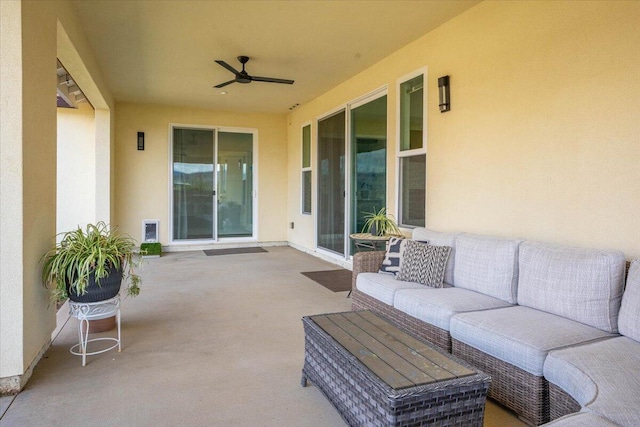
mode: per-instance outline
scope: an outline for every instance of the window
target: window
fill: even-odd
[[[311,125],[309,124],[302,127],[302,181],[301,210],[302,214],[311,214],[312,202],[312,181],[311,158]]]
[[[426,196],[426,165],[425,118],[424,101],[425,97],[424,82],[424,72],[420,72],[399,83],[399,142],[398,146],[399,174],[399,214],[400,224],[404,226],[425,226]]]
[[[402,225],[415,226],[425,226],[426,169],[426,155],[418,155],[414,156],[400,157],[400,222]]]

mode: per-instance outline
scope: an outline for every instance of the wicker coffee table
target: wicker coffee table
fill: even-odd
[[[306,387],[308,380],[312,381],[330,401],[349,425],[360,426],[482,426],[487,393],[490,377],[451,355],[411,336],[369,311],[357,311],[304,317],[303,322],[305,333],[305,357],[301,384]]]

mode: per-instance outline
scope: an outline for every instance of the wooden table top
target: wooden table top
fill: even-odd
[[[458,363],[449,356],[437,350],[430,345],[414,338],[369,311],[351,312],[311,316],[310,319],[383,381],[395,390],[473,375],[477,373]]]
[[[401,237],[403,236],[384,235],[380,236],[378,235],[374,235],[370,233],[354,233],[349,235],[350,238],[354,240],[378,241],[386,241],[390,239],[392,237]]]

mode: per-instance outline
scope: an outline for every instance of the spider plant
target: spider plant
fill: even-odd
[[[51,289],[53,301],[63,301],[68,298],[70,291],[78,295],[84,295],[91,280],[95,279],[95,283],[100,287],[100,280],[108,277],[112,269],[123,271],[123,281],[129,281],[126,291],[128,296],[137,296],[140,291],[139,284],[141,279],[134,271],[139,265],[138,255],[134,252],[135,242],[130,236],[117,233],[102,221],[95,224],[88,224],[84,230],[81,228],[60,234],[61,238],[54,248],[47,252],[42,259],[44,263],[42,278],[44,285]]]
[[[387,213],[387,209],[384,207],[376,211],[375,209],[371,212],[363,212],[364,214],[365,223],[363,227],[362,232],[380,236],[387,235],[395,235],[400,236],[402,234],[392,214]]]

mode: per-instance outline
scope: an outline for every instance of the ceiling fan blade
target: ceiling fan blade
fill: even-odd
[[[271,82],[271,83],[292,84],[294,83],[294,80],[282,79],[265,77],[251,76],[252,81]]]
[[[240,72],[228,64],[224,61],[220,60],[215,60],[216,64],[217,63],[236,75],[240,73]]]
[[[236,79],[235,79],[213,86],[216,88],[221,88],[233,83],[236,82]]]

